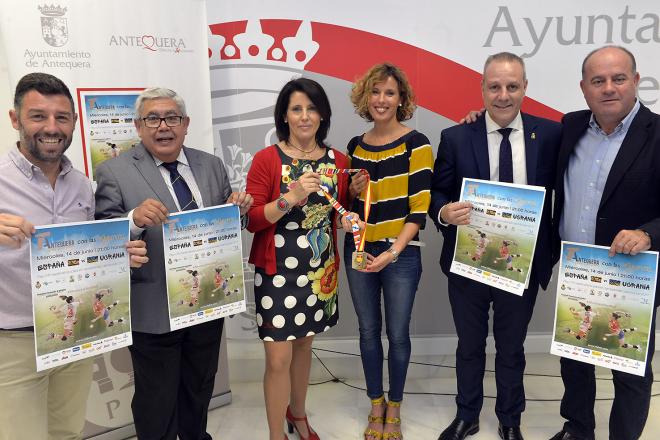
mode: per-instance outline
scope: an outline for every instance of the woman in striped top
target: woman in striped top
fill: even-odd
[[[373,67],[353,85],[351,99],[357,114],[374,125],[367,133],[352,138],[347,147],[351,168],[365,169],[370,179],[371,201],[365,236],[367,263],[366,269],[359,271],[351,268],[351,255],[355,248],[351,235],[347,234],[345,246],[345,261],[350,289],[359,324],[361,357],[367,386],[367,393],[373,404],[364,438],[370,440],[402,438],[400,427],[400,409],[411,350],[409,327],[413,303],[422,270],[418,231],[424,227],[429,204],[433,159],[432,149],[426,136],[401,123],[411,118],[415,109],[414,95],[405,75],[398,67],[385,63]],[[388,403],[383,397],[383,350],[381,342],[381,298],[384,305],[386,328],[389,344],[388,362],[389,380]],[[353,201],[352,211],[363,214],[367,175],[363,172],[353,177],[349,189]]]

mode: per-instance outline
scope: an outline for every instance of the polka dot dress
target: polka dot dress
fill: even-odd
[[[338,322],[337,301],[337,270],[334,257],[335,244],[332,238],[332,207],[322,193],[312,193],[278,221],[274,238],[278,273],[269,276],[260,268],[256,268],[254,284],[259,336],[265,341],[286,341],[326,331]],[[335,167],[333,151],[328,149],[324,157],[316,161],[292,159],[277,148],[282,162],[281,193],[288,192],[297,185],[297,180],[303,173]],[[322,183],[337,198],[337,177],[322,177]]]

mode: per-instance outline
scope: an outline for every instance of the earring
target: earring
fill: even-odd
[[[400,104],[397,106],[402,107],[402,103],[398,103]]]

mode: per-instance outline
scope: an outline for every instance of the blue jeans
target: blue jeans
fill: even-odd
[[[373,400],[383,395],[383,349],[381,341],[382,318],[381,313],[381,290],[384,303],[386,329],[389,345],[388,358],[389,388],[388,399],[399,403],[403,398],[403,394],[411,350],[409,327],[414,299],[422,272],[420,248],[416,246],[407,246],[400,254],[397,262],[390,264],[377,273],[362,273],[351,268],[352,253],[355,248],[352,237],[348,234],[344,248],[344,260],[353,303],[358,317],[359,326],[361,358],[367,386],[367,394]],[[364,250],[375,257],[390,248],[391,244],[384,242],[367,242]]]

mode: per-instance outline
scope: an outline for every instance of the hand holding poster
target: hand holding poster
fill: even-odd
[[[127,346],[132,344],[130,317],[130,277],[129,256],[125,247],[129,239],[129,223],[127,218],[101,221],[63,224],[37,227],[31,239],[30,253],[35,345],[38,371],[54,367]]]
[[[562,242],[555,314],[555,323],[551,353],[560,356],[641,376],[645,374],[647,350],[655,296],[658,258],[658,252],[645,252],[635,255],[616,254],[613,258],[608,256],[609,247]]]
[[[457,227],[456,242],[451,272],[521,296],[528,282],[542,214],[546,188],[526,185],[520,185],[464,178],[461,193],[461,201],[471,202],[472,206],[469,225],[461,225]]]
[[[246,310],[239,208],[233,204],[223,206],[186,211],[171,214],[167,222],[163,224],[163,237],[167,280],[170,326],[172,330],[178,329],[242,312]]]

